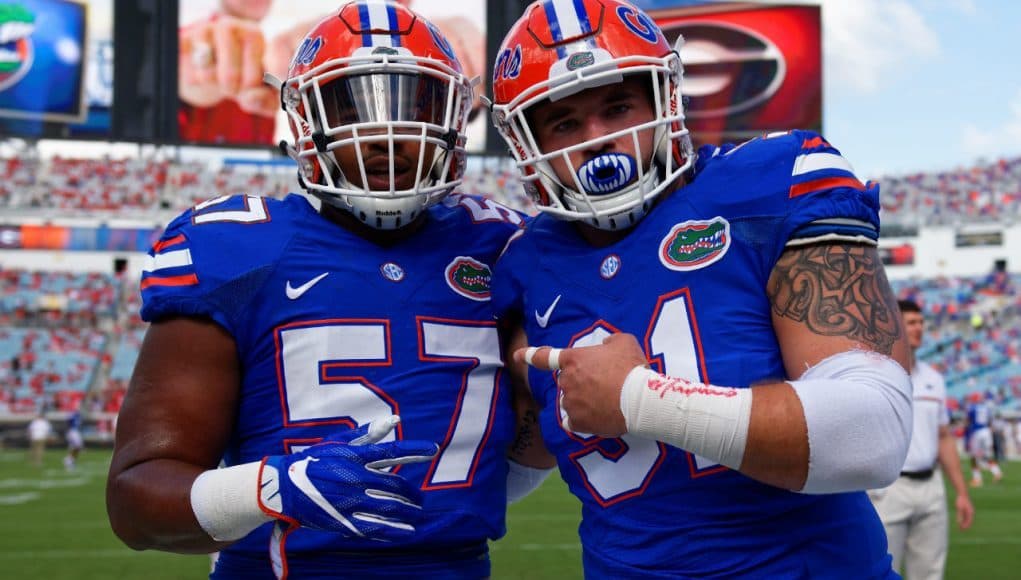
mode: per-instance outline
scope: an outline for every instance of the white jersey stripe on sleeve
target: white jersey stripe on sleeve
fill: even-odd
[[[149,273],[164,269],[191,265],[193,263],[189,249],[183,249],[157,254],[154,256],[146,256],[143,271]]]
[[[811,153],[798,156],[795,162],[792,175],[800,175],[820,170],[831,169],[839,169],[854,174],[853,167],[842,156],[831,153]]]

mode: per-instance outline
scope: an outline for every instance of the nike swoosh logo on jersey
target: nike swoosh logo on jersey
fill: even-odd
[[[326,513],[358,536],[364,535],[326,499],[307,475],[307,470],[310,462],[319,460],[311,456],[293,463],[288,470],[288,476],[296,488]]]
[[[285,289],[287,297],[292,300],[296,300],[316,284],[328,275],[329,272],[325,272],[320,275],[297,287],[298,288],[292,287],[290,280],[287,281]]]
[[[538,311],[539,310],[535,310],[535,316],[537,324],[542,328],[546,328],[547,327],[550,316],[561,298],[561,295],[558,295],[550,306],[546,310],[544,314],[540,315]]]

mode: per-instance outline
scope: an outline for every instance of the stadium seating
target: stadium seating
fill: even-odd
[[[948,395],[960,402],[970,393],[975,391],[990,392],[1003,407],[1021,409],[1021,295],[1021,275],[1000,273],[974,278],[942,278],[912,281],[894,281],[893,286],[899,297],[913,299],[919,303],[928,321],[927,332],[918,356],[944,374],[947,381]]]
[[[997,160],[993,162],[947,172],[923,173],[900,176],[881,177],[882,205],[884,219],[909,224],[939,225],[984,222],[1000,222],[1021,216],[1021,158]]]
[[[57,157],[47,161],[13,159],[0,159],[3,181],[0,185],[0,206],[18,209],[53,208],[61,210],[61,215],[127,215],[164,210],[176,213],[200,201],[221,195],[241,193],[278,197],[298,189],[294,167],[277,161],[224,164],[214,167],[202,162],[176,162],[164,159],[67,159]],[[1021,158],[997,160],[951,171],[880,177],[884,222],[932,225],[1003,221],[1021,218]],[[482,195],[529,213],[534,207],[523,190],[510,157],[476,157],[471,160],[461,191]]]
[[[80,393],[90,390],[95,406],[115,412],[124,395],[145,326],[138,316],[137,280],[125,280],[112,275],[0,270],[0,405],[31,414],[40,403],[60,409],[74,405]],[[220,195],[242,193],[280,197],[298,189],[293,166],[281,161],[220,163],[217,167],[198,161],[180,162],[156,157],[127,159],[37,159],[28,154],[0,160],[0,207],[22,212],[56,210],[60,216],[118,217],[147,216],[163,222],[196,202]],[[895,282],[898,296],[913,298],[923,305],[930,326],[920,356],[946,375],[950,395],[958,400],[974,390],[991,391],[1005,405],[1021,408],[1021,278],[1002,274],[971,278],[941,278]],[[975,223],[986,220],[1008,222],[1021,218],[1021,158],[998,160],[952,171],[881,177],[884,223],[927,224]],[[472,157],[461,191],[480,194],[526,213],[536,213],[509,157]],[[14,358],[30,359],[44,378],[11,368]],[[24,332],[38,334],[26,347]],[[50,350],[55,343],[64,350]]]

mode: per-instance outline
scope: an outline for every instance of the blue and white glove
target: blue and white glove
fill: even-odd
[[[363,427],[334,435],[323,442],[294,454],[264,457],[259,475],[259,505],[265,513],[290,525],[343,533],[348,536],[388,541],[405,538],[413,534],[416,526],[424,517],[421,490],[399,475],[390,473],[386,469],[397,465],[430,461],[439,449],[434,442],[413,440],[377,443],[391,432],[399,421],[398,417],[392,416]]]

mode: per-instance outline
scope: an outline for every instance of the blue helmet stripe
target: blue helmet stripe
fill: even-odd
[[[393,5],[389,4],[387,6],[387,13],[389,21],[389,26],[390,30],[395,31],[399,30],[398,19],[396,10]],[[391,42],[393,47],[400,47],[401,43],[400,34],[391,34]]]
[[[358,9],[360,24],[363,31],[371,30],[369,9],[366,3],[358,3]],[[372,46],[372,35],[367,33],[362,33],[362,46]]]
[[[583,0],[574,0],[574,8],[583,34],[588,34],[592,32],[586,8],[585,8]]]

